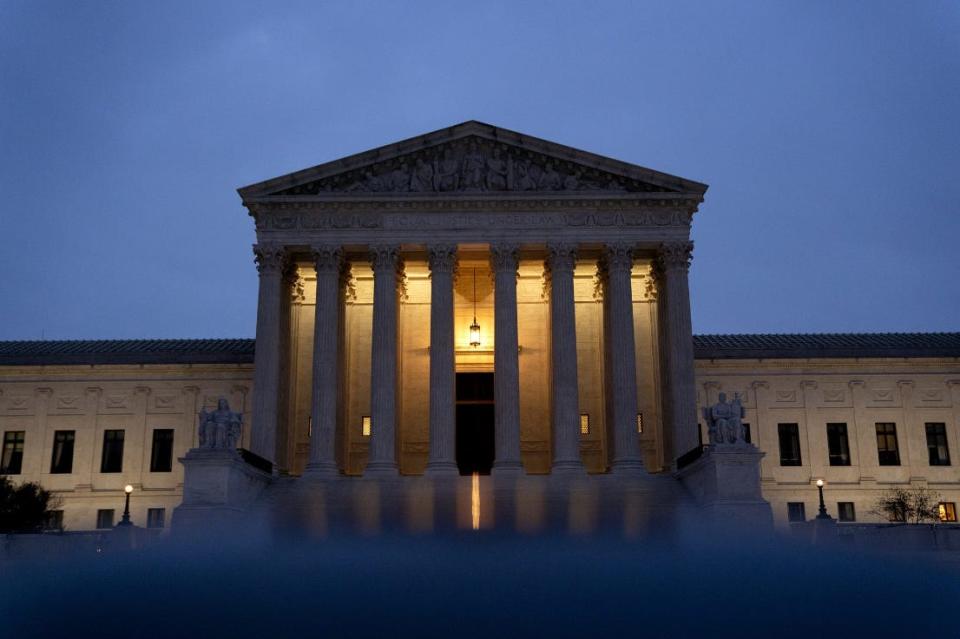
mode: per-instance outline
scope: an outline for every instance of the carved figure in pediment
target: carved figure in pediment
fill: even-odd
[[[445,149],[442,158],[437,161],[434,171],[435,179],[435,190],[440,191],[454,191],[458,190],[459,182],[459,164],[457,160],[453,155],[450,149]]]
[[[563,188],[566,190],[575,191],[580,189],[580,181],[578,177],[580,174],[579,170],[574,173],[571,173],[566,175],[563,179]]]
[[[547,162],[544,169],[539,178],[538,183],[541,190],[555,191],[561,189],[562,181],[560,174],[556,171],[552,162]]]
[[[514,163],[515,170],[514,185],[514,189],[522,191],[533,190],[537,189],[537,182],[531,174],[531,164],[525,160],[519,160]]]
[[[411,174],[409,187],[412,192],[429,192],[434,190],[434,185],[433,180],[434,172],[432,164],[426,161],[421,157],[417,157],[416,164]]]
[[[407,170],[406,162],[401,162],[399,166],[387,175],[386,181],[388,186],[387,190],[395,192],[405,192],[409,189],[410,179],[410,175]]]
[[[496,191],[508,190],[508,181],[509,169],[508,164],[503,158],[499,148],[494,148],[490,157],[487,158],[486,163],[487,172],[486,175],[486,186],[487,190]]]
[[[484,181],[485,163],[483,155],[480,152],[475,142],[471,142],[468,147],[466,152],[463,157],[462,162],[460,186],[461,189],[481,189],[485,186]]]

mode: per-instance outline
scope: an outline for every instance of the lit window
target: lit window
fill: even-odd
[[[637,422],[637,432],[642,434],[643,432],[643,416],[642,412],[638,413],[636,418]]]
[[[896,427],[895,423],[875,423],[878,451],[878,462],[880,466],[900,466],[900,460]]]
[[[941,522],[957,522],[957,517],[955,503],[951,502],[939,502],[939,518]]]
[[[371,416],[362,416],[362,436],[367,437],[371,436]]]
[[[580,415],[580,433],[583,435],[588,435],[590,432],[589,414],[584,413]]]

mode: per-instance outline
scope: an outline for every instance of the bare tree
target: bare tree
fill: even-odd
[[[932,491],[924,487],[916,487],[911,489],[895,488],[886,491],[876,502],[874,513],[885,517],[892,522],[912,523],[916,524],[926,521],[939,521],[939,511],[940,495],[936,491]]]

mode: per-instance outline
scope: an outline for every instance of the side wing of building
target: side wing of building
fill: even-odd
[[[802,516],[815,517],[818,505],[817,479],[825,480],[825,502],[830,515],[843,521],[881,521],[881,516],[874,512],[878,498],[888,489],[926,487],[940,494],[948,521],[960,498],[960,333],[941,334],[761,335],[696,336],[695,340],[698,411],[703,441],[708,441],[703,410],[717,401],[720,392],[732,399],[738,393],[743,401],[751,441],[767,454],[761,464],[762,489],[779,525]]]
[[[215,408],[219,398],[226,398],[234,410],[247,413],[253,375],[254,340],[138,340],[128,341],[0,342],[0,435],[2,442],[0,472],[13,480],[37,482],[57,495],[62,526],[68,530],[88,530],[117,523],[124,508],[124,486],[132,484],[131,515],[138,525],[168,526],[174,507],[182,501],[183,467],[177,460],[196,444],[198,411]]]

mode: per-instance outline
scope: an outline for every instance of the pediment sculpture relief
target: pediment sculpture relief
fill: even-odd
[[[664,192],[668,189],[512,146],[476,137],[463,139],[317,180],[282,191],[276,195],[306,195],[328,193],[425,193],[532,192]]]

